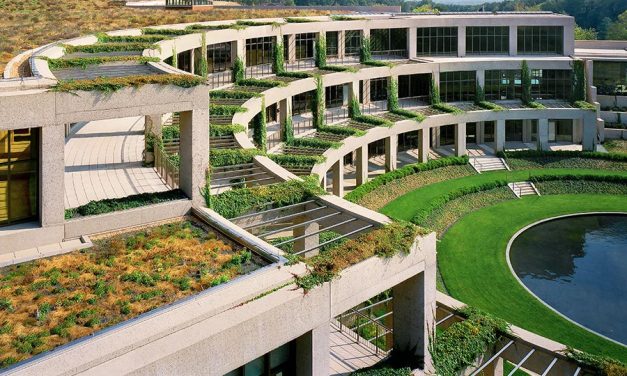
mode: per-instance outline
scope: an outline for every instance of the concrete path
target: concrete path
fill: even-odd
[[[378,355],[370,348],[357,343],[354,338],[339,330],[337,326],[331,324],[330,335],[330,366],[329,375],[348,375],[355,371],[372,366],[384,359],[385,355],[380,352]]]
[[[142,167],[142,154],[144,147],[144,117],[135,117],[131,118],[117,119],[88,122],[66,139],[65,154],[65,208],[72,208],[80,206],[92,201],[113,198],[119,198],[140,193],[166,191],[170,189],[159,176],[153,168]]]

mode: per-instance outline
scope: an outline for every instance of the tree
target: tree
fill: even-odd
[[[619,15],[617,20],[609,25],[607,33],[606,39],[615,40],[627,40],[627,11],[626,11]]]
[[[596,40],[598,37],[598,32],[593,28],[588,28],[586,29],[576,25],[574,30],[575,40]]]

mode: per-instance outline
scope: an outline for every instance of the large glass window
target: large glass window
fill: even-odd
[[[315,91],[310,91],[295,95],[292,98],[292,111],[294,115],[311,112],[311,107],[313,98],[315,94]]]
[[[627,95],[627,62],[617,62],[595,61],[593,63],[593,83],[597,88],[597,93],[603,95],[619,95],[623,96]]]
[[[208,73],[225,71],[230,68],[231,64],[231,42],[227,42],[223,43],[207,45],[207,55]],[[199,68],[199,64],[195,64],[197,71]]]
[[[261,37],[259,38],[252,38],[246,40],[246,65],[247,67],[264,64],[268,64],[272,63],[274,37]]]
[[[373,101],[387,100],[387,78],[379,78],[375,79],[370,79],[370,100]]]
[[[455,142],[455,129],[456,125],[447,125],[445,126],[441,126],[439,129],[440,140],[440,144],[441,146],[448,145],[453,145]]]
[[[533,99],[562,99],[566,100],[570,98],[572,87],[572,82],[571,78],[572,72],[571,70],[532,70],[531,75],[532,83],[531,92]]]
[[[562,26],[518,26],[517,46],[518,50],[518,54],[524,55],[543,54],[563,54],[563,37],[564,31]]]
[[[295,56],[297,60],[308,59],[314,58],[314,49],[316,37],[316,33],[303,33],[295,35]]]
[[[476,71],[458,71],[454,72],[440,72],[440,90],[441,100],[445,102],[466,101],[470,101],[474,100],[476,88]]]
[[[430,81],[431,77],[430,74],[416,74],[412,75],[403,75],[399,76],[398,81],[399,98],[420,97],[427,99],[429,95],[430,85]]]
[[[466,27],[466,53],[469,55],[494,54],[509,54],[509,26],[497,26],[495,27]]]
[[[517,99],[521,97],[522,88],[521,81],[521,70],[487,70],[485,73],[485,83],[484,92],[487,100],[506,100]]]
[[[371,29],[371,50],[374,55],[389,55],[403,57],[407,57],[407,29],[401,28],[394,29]]]
[[[434,27],[430,28],[417,28],[417,56],[457,55],[458,51],[458,31],[457,27]]]
[[[326,48],[327,56],[330,57],[337,57],[338,55],[339,45],[338,34],[337,30],[332,32],[326,32]]]
[[[506,127],[505,134],[505,140],[514,142],[516,141],[523,142],[523,120],[507,120],[505,127]]]
[[[225,376],[280,376],[295,375],[295,346],[293,342],[290,342],[234,370],[226,374]]]
[[[336,85],[334,86],[330,86],[325,88],[325,104],[327,108],[341,107],[343,103],[343,99],[344,85]]]
[[[38,129],[23,129],[19,130],[0,130],[0,225],[5,225],[37,217],[38,212],[38,184],[38,170],[39,152]]]
[[[362,37],[360,30],[347,30],[345,33],[345,56],[355,56],[360,54]]]

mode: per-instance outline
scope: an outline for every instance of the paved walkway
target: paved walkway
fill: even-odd
[[[363,368],[369,367],[381,361],[385,356],[381,353],[377,354],[369,348],[356,343],[354,338],[352,338],[344,332],[340,332],[336,325],[331,324],[330,337],[330,366],[329,375],[348,375],[353,372]]]
[[[91,201],[112,198],[118,198],[146,192],[156,192],[169,190],[168,186],[162,181],[153,168],[142,167],[142,154],[144,147],[144,117],[138,117],[88,122],[66,139],[65,154],[65,208],[73,208],[83,205]]]

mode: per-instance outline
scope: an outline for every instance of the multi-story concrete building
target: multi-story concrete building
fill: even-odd
[[[341,315],[363,308],[368,299],[392,290],[393,321],[381,336],[392,336],[390,348],[409,351],[420,360],[420,368],[429,370],[428,338],[434,327],[453,316],[436,311],[434,234],[419,236],[405,257],[397,256],[389,260],[368,259],[342,270],[341,277],[304,293],[289,282],[307,273],[305,263],[286,264],[285,252],[271,244],[275,235],[288,235],[296,254],[311,256],[333,242],[358,237],[389,223],[389,218],[341,199],[345,191],[368,181],[378,167],[389,172],[406,163],[424,162],[439,155],[472,155],[476,170],[504,167],[496,154],[508,148],[549,150],[560,149],[594,150],[605,134],[598,102],[607,101],[606,85],[625,86],[615,75],[627,62],[622,45],[576,46],[573,38],[574,18],[548,13],[370,15],[359,17],[262,20],[236,23],[228,21],[118,31],[54,43],[15,57],[0,83],[0,139],[2,143],[0,185],[0,261],[8,265],[67,252],[90,245],[91,235],[123,230],[190,215],[240,245],[266,258],[268,267],[165,308],[159,309],[13,366],[6,374],[276,374],[321,375],[359,368],[333,349],[342,333]],[[287,205],[266,207],[228,219],[207,208],[203,190],[218,194],[246,187],[271,185],[315,173],[321,186],[334,194]],[[560,344],[523,333],[524,346],[498,352],[480,367],[498,374],[498,359],[515,360],[529,348],[540,350],[523,366],[539,374],[552,368],[574,372],[578,367],[556,353]],[[179,187],[184,197],[106,214],[71,217],[72,210],[90,202],[169,190]],[[254,149],[266,144],[269,154],[250,156],[250,161],[210,165],[210,152],[215,149]],[[178,125],[178,135],[168,144],[179,163],[168,165],[165,149],[155,148],[155,167],[143,167],[153,152],[143,141],[154,136],[165,142],[163,129],[170,124]],[[323,123],[360,131],[332,137],[315,127],[311,101],[324,90]],[[573,102],[577,60],[584,60],[587,100],[596,110]],[[274,155],[321,156],[310,168],[282,163]],[[378,115],[382,126],[352,119],[348,107],[355,98],[362,113]],[[151,78],[194,74],[207,77],[206,82],[172,84]],[[395,90],[400,107],[421,115],[413,118],[388,112],[388,99]],[[328,144],[305,148],[285,140],[293,138],[320,139]],[[211,126],[244,124],[230,134],[212,134]],[[266,122],[262,143],[254,130],[263,110]],[[381,359],[378,347],[364,366]],[[329,241],[320,235],[331,228],[337,236]],[[276,75],[280,59],[280,71],[317,73]],[[325,66],[319,61],[319,46],[324,46]],[[60,84],[81,83],[68,92]],[[485,101],[476,102],[478,89],[484,92]],[[115,90],[101,91],[117,79]],[[210,116],[210,107],[225,109]],[[532,101],[520,102],[527,91]],[[217,91],[232,94],[211,97]],[[440,101],[448,106],[430,107]],[[520,70],[525,61],[529,72]]]

